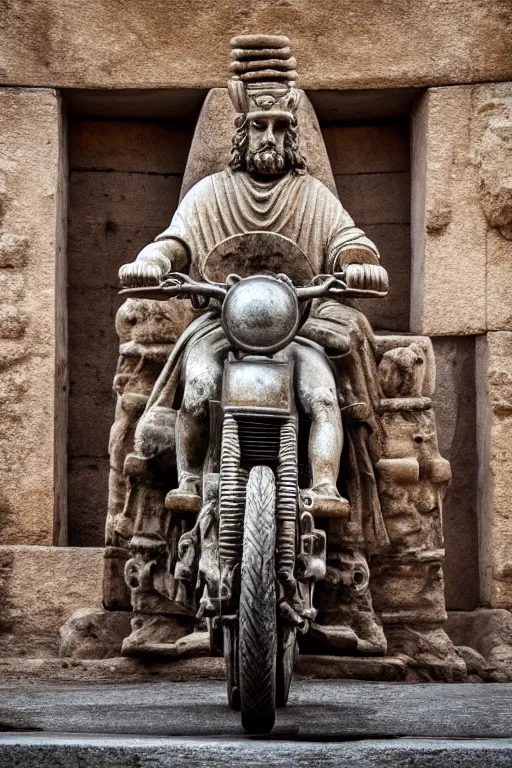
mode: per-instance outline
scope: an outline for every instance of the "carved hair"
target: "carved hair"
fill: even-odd
[[[285,135],[284,144],[284,151],[287,168],[292,172],[300,175],[308,172],[307,162],[300,150],[299,130],[298,121],[294,115],[291,119]],[[231,153],[229,163],[229,167],[234,171],[242,171],[247,170],[247,153],[249,142],[247,115],[240,115],[235,120],[236,133],[233,139]]]

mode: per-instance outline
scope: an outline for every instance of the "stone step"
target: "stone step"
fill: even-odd
[[[49,683],[80,684],[165,682],[182,682],[225,679],[225,666],[223,658],[201,657],[170,659],[152,658],[147,660],[117,656],[103,659],[31,658],[22,657],[0,658],[0,680],[7,684],[17,681],[36,684]],[[296,679],[304,678],[320,680],[347,680],[393,682],[404,680],[407,672],[407,664],[404,657],[367,657],[300,655],[295,670]]]
[[[299,740],[264,738],[182,738],[100,735],[22,734],[0,734],[0,766],[22,768],[125,768],[197,768],[238,765],[271,768],[309,768],[320,765],[324,768],[339,768],[357,766],[361,768],[472,768],[503,768],[510,766],[512,759],[512,739],[453,739],[403,739],[391,740],[381,739],[346,742],[321,741],[305,742]]]

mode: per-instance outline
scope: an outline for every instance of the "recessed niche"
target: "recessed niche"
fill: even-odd
[[[67,93],[70,167],[68,235],[69,366],[70,376],[68,459],[69,544],[77,546],[102,546],[108,494],[108,438],[116,407],[111,388],[119,349],[113,321],[119,305],[117,271],[122,264],[134,260],[139,250],[167,226],[177,205],[182,177],[197,117],[206,91],[160,91],[71,91]],[[390,277],[391,293],[385,301],[370,300],[360,304],[376,329],[403,332],[409,331],[410,262],[410,202],[409,117],[416,92],[314,92],[309,94],[318,114],[341,201],[358,225],[375,241]],[[475,606],[478,592],[474,420],[474,351],[472,339],[440,339],[434,341],[438,363],[437,416],[441,450],[453,462],[454,482],[445,503],[445,535],[447,544],[446,589],[449,607],[467,609]]]

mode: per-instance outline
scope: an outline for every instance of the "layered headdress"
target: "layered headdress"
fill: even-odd
[[[235,109],[239,113],[245,115],[247,119],[256,119],[271,113],[290,120],[294,117],[300,98],[300,90],[294,87],[297,78],[296,60],[291,54],[290,39],[284,36],[258,34],[237,36],[230,41],[232,62],[231,69],[234,74],[228,82],[228,91]]]

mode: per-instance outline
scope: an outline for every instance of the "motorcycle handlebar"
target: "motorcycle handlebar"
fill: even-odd
[[[220,284],[201,282],[195,281],[187,275],[179,273],[171,273],[168,278],[158,285],[154,286],[133,287],[125,288],[119,291],[120,295],[128,297],[164,300],[175,297],[180,297],[184,298],[188,297],[199,296],[218,299],[222,301],[225,297],[229,286],[224,286]]]
[[[181,273],[171,273],[164,281],[157,286],[150,286],[126,288],[120,290],[119,294],[127,297],[163,300],[175,297],[181,298],[196,297],[214,298],[222,302],[230,288],[242,279],[237,276],[229,276],[225,284],[196,281],[189,276]],[[294,286],[284,274],[275,276],[294,288],[299,301],[307,301],[321,297],[337,299],[346,298],[358,298],[383,297],[387,295],[387,291],[364,290],[348,288],[344,280],[344,273],[338,273],[331,275],[317,275],[308,286],[300,287]]]

